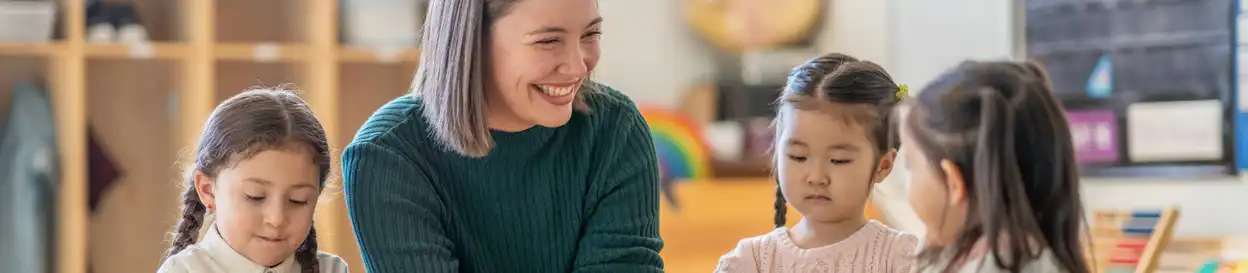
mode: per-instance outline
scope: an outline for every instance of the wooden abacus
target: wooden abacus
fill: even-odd
[[[1160,256],[1171,239],[1173,228],[1178,217],[1178,209],[1172,207],[1158,210],[1108,211],[1096,211],[1091,222],[1092,250],[1090,260],[1094,262],[1092,266],[1094,272],[1117,273],[1151,273],[1157,269]]]

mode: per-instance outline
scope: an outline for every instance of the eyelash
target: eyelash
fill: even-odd
[[[800,156],[788,155],[789,159],[799,163],[807,161],[807,157]],[[852,162],[852,160],[841,160],[833,159],[829,162],[835,165],[841,165],[848,164]]]
[[[262,201],[267,197],[261,196],[254,196],[246,195],[246,199],[251,202],[258,202]],[[304,201],[294,200],[292,199],[287,201],[293,204],[300,205],[304,205],[308,204],[308,201]]]
[[[535,43],[542,45],[549,45],[558,43],[560,40],[556,38],[552,39],[547,39],[538,41]],[[588,33],[581,38],[583,38],[600,36],[603,33],[600,31],[595,31]]]

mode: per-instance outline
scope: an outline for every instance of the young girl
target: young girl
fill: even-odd
[[[775,155],[774,164],[778,183],[775,207],[775,230],[767,234],[741,240],[736,249],[722,257],[715,272],[735,273],[740,272],[909,272],[917,238],[866,219],[865,210],[873,184],[880,183],[891,171],[896,153],[895,134],[889,129],[891,108],[905,95],[879,65],[840,54],[829,54],[811,60],[793,70],[777,103]],[[785,228],[787,204],[791,205],[804,216],[793,228]]]
[[[317,251],[316,233],[313,227],[313,212],[330,171],[330,154],[324,130],[307,105],[292,92],[253,89],[230,98],[216,108],[205,125],[188,182],[188,189],[183,195],[183,213],[166,258],[158,272],[262,272],[266,273],[311,272],[330,273],[347,272],[346,264],[337,256]],[[202,224],[210,225],[203,239],[195,243]],[[214,213],[215,222],[203,223],[206,212]]]
[[[910,203],[927,227],[925,248],[920,252],[918,263],[922,272],[1089,272],[1081,243],[1083,212],[1078,175],[1069,128],[1063,110],[1053,97],[1048,77],[1039,66],[1033,63],[991,62],[968,62],[939,77],[913,100],[901,107],[907,111],[900,127],[902,138],[910,151],[907,161],[910,172]]]

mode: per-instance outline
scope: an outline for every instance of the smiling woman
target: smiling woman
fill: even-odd
[[[599,59],[599,40],[604,25],[595,0],[432,0],[430,4],[422,45],[423,54],[410,94],[396,99],[376,111],[346,148],[342,160],[346,204],[368,272],[662,272],[658,218],[659,201],[658,166],[649,129],[634,103],[622,93],[588,80]]]

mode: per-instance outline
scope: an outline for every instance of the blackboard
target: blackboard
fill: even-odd
[[[1051,75],[1055,94],[1074,117],[1111,115],[1112,137],[1116,142],[1116,158],[1097,155],[1096,160],[1081,160],[1086,175],[1125,176],[1201,176],[1211,172],[1222,175],[1235,173],[1233,150],[1232,94],[1235,77],[1232,68],[1233,61],[1235,0],[1025,0],[1025,38],[1027,57],[1042,63]],[[1128,108],[1135,104],[1184,101],[1221,101],[1221,130],[1217,145],[1222,145],[1222,155],[1210,158],[1150,161],[1132,160]],[[1083,126],[1076,121],[1072,120],[1072,126]]]

